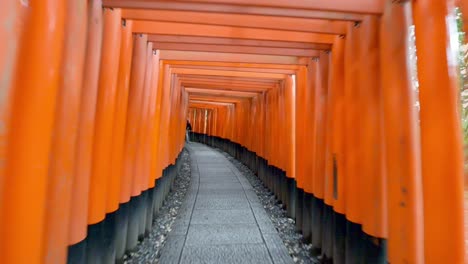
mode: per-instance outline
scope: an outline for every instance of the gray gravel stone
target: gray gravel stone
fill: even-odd
[[[164,254],[169,259],[163,260],[159,260],[162,250],[166,243],[168,243],[168,248],[173,248],[179,246],[181,251],[185,235],[177,236],[177,234],[171,234],[168,239],[169,234],[175,226],[175,224],[184,224],[182,223],[176,223],[175,221],[183,203],[188,189],[190,185],[191,176],[190,159],[188,152],[184,150],[181,155],[181,168],[175,180],[172,190],[167,197],[162,208],[161,208],[157,217],[153,221],[153,227],[151,233],[143,241],[139,242],[137,250],[124,256],[125,263],[133,264],[140,263],[177,263],[178,260],[170,259],[170,255]]]

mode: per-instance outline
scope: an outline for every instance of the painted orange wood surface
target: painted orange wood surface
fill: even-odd
[[[67,258],[68,232],[70,221],[74,171],[76,164],[75,156],[76,152],[78,131],[78,122],[80,114],[81,90],[83,77],[86,40],[87,3],[82,1],[67,4],[65,20],[65,39],[60,80],[55,111],[55,120],[50,154],[49,171],[47,187],[47,209],[45,219],[45,237],[44,242],[45,250],[43,263],[64,263]]]
[[[117,78],[119,61],[121,32],[120,30],[121,18],[121,10],[104,8],[103,11],[103,32],[102,53],[100,65],[100,70],[98,86],[98,95],[96,107],[95,135],[93,145],[93,151],[92,170],[89,188],[89,207],[88,224],[94,224],[103,220],[107,211],[106,204],[110,178],[110,157],[112,150],[112,141],[117,83]]]
[[[36,4],[34,8],[25,5],[24,16],[20,24],[24,25],[23,35],[29,37],[28,41],[22,41],[19,45],[17,67],[22,71],[16,71],[12,79],[14,89],[10,91],[8,111],[10,116],[7,126],[9,135],[5,150],[6,157],[3,161],[2,178],[4,188],[1,194],[2,225],[0,226],[2,237],[2,241],[0,245],[0,263],[22,263],[41,262],[44,256],[44,231],[46,211],[49,156],[55,115],[54,111],[56,106],[57,92],[60,86],[61,66],[63,54],[66,5],[65,1],[46,0]]]
[[[363,163],[362,170],[360,170],[361,177],[360,188],[363,231],[373,236],[383,238],[387,238],[386,194],[387,188],[382,168],[381,125],[381,93],[379,49],[380,49],[379,36],[379,18],[375,16],[366,16],[361,25],[362,35],[361,55],[366,57],[360,60],[360,71],[359,80],[361,92],[360,99],[362,138],[361,145],[362,149],[360,158]]]
[[[382,19],[381,31],[381,64],[383,117],[385,134],[384,138],[386,146],[384,150],[387,188],[388,228],[388,258],[390,263],[424,263],[424,255],[423,246],[418,242],[423,241],[423,225],[422,186],[418,183],[422,182],[419,134],[417,126],[418,115],[415,108],[416,96],[412,86],[410,69],[408,64],[409,52],[408,41],[404,36],[408,36],[409,26],[413,23],[410,14],[412,8],[408,3],[403,5],[395,5],[388,3]]]
[[[119,57],[119,68],[117,84],[117,91],[115,105],[115,112],[113,128],[112,143],[111,162],[109,187],[108,198],[106,203],[108,212],[112,212],[118,209],[120,202],[125,202],[130,195],[128,190],[131,183],[129,178],[124,173],[124,166],[123,162],[126,154],[124,150],[125,144],[125,131],[127,119],[129,92],[129,88],[133,48],[132,25],[133,21],[124,21],[121,26],[120,56]]]
[[[334,102],[330,113],[331,117],[331,131],[330,136],[331,138],[329,146],[330,150],[328,158],[328,171],[330,175],[333,183],[328,185],[328,191],[333,200],[333,207],[336,212],[343,214],[345,214],[345,179],[347,176],[347,172],[345,169],[345,160],[346,156],[344,152],[344,145],[346,144],[345,115],[347,110],[345,107],[345,84],[344,80],[345,76],[344,58],[345,54],[345,39],[340,36],[336,37],[332,52],[331,73],[332,78],[331,79],[330,96]]]
[[[96,106],[98,90],[98,84],[100,64],[103,25],[101,1],[97,0],[88,3],[87,36],[86,50],[83,79],[81,91],[81,102],[78,129],[75,167],[73,177],[72,192],[71,211],[69,231],[69,240],[70,244],[75,244],[86,238],[88,219],[89,184],[92,171],[92,164]]]
[[[151,0],[21,1],[3,0],[0,14],[0,85],[0,263],[65,263],[68,245],[75,245],[87,238],[87,226],[103,221],[108,213],[115,212],[131,199],[154,187],[157,179],[167,174],[166,168],[175,164],[185,145],[187,120],[202,141],[234,147],[236,156],[256,153],[257,160],[246,157],[248,165],[268,181],[284,176],[314,198],[314,209],[323,214],[322,202],[360,230],[359,239],[388,246],[387,261],[393,263],[461,263],[465,262],[463,158],[460,115],[455,4],[460,5],[466,29],[466,0],[425,0],[403,1],[382,0],[330,1],[268,0]],[[416,31],[417,66],[410,58],[410,33]],[[324,216],[320,223],[319,233],[333,227],[339,233],[345,226],[330,225]],[[341,244],[327,245],[327,234],[323,234],[324,243],[318,245],[328,257],[331,245],[343,249]],[[419,82],[419,94],[413,90],[416,77]],[[420,101],[420,111],[414,106]]]
[[[459,91],[456,52],[453,48],[457,40],[450,36],[449,30],[456,27],[453,1],[435,1],[417,0],[413,6],[413,12],[415,28],[418,60],[419,97],[421,105],[420,115],[422,174],[423,193],[428,195],[423,196],[424,210],[424,233],[425,263],[432,263],[448,262],[453,263],[464,263],[464,245],[463,200],[464,196],[463,183],[463,156],[461,128],[457,100]],[[432,26],[431,30],[424,26],[427,22],[428,16]]]
[[[361,213],[361,203],[359,199],[359,195],[354,195],[360,192],[360,185],[361,177],[360,170],[362,167],[362,163],[360,159],[360,151],[362,138],[361,133],[359,106],[359,81],[357,77],[359,74],[360,52],[361,54],[360,43],[361,28],[350,25],[348,31],[345,47],[345,102],[347,110],[345,118],[346,136],[353,140],[347,140],[347,143],[345,152],[347,156],[346,161],[345,168],[347,175],[345,179],[345,188],[350,191],[345,193],[346,205],[346,218],[350,221],[356,223],[361,223],[362,219]]]
[[[125,184],[123,185],[126,190],[123,194],[125,199],[120,202],[125,202],[129,201],[131,197],[138,195],[141,190],[138,190],[138,183],[136,171],[137,143],[138,145],[137,139],[140,116],[140,106],[142,105],[142,101],[145,69],[146,69],[147,42],[147,35],[133,35],[133,47],[132,64],[130,77],[129,92],[127,117],[125,133],[124,162],[124,174]]]

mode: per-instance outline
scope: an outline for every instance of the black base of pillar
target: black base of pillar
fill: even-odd
[[[365,263],[373,263],[382,264],[386,263],[387,255],[387,241],[383,239],[370,236],[366,234],[364,234],[365,250]]]
[[[287,187],[288,187],[286,200],[288,201],[287,204],[288,204],[287,211],[288,216],[294,219],[296,218],[296,211],[295,213],[296,205],[295,207],[296,200],[296,183],[295,179],[291,178],[287,178]]]
[[[304,192],[303,203],[303,211],[302,230],[303,238],[306,243],[310,243],[311,242],[312,232],[312,203],[313,195],[312,195],[308,193]]]
[[[116,234],[116,242],[115,246],[116,250],[116,254],[115,258],[117,263],[123,263],[123,258],[125,254],[126,247],[128,223],[129,215],[129,207],[130,203],[128,202],[126,203],[120,204],[119,210],[117,211],[116,220],[115,230]]]
[[[138,205],[140,198],[141,197],[137,196],[131,198],[129,203],[130,203],[129,213],[128,220],[127,236],[126,245],[126,251],[132,251],[136,248],[138,241],[139,224],[138,213]]]
[[[104,225],[102,220],[101,222],[88,226],[88,231],[86,249],[86,263],[103,263],[104,259],[103,260],[105,248],[103,238],[104,238],[103,225]]]
[[[346,256],[346,264],[358,264],[365,263],[365,247],[361,225],[347,221],[346,226],[346,243],[345,247],[346,251],[345,258]]]
[[[333,259],[335,264],[345,264],[346,262],[345,256],[346,252],[345,253],[346,246],[345,248],[346,240],[346,223],[347,221],[344,214],[336,213],[336,211],[333,215],[334,219],[334,232],[333,255]]]
[[[103,222],[103,245],[104,249],[103,254],[103,258],[102,263],[108,264],[112,264],[115,263],[116,255],[116,218],[117,212],[107,213],[105,220]]]
[[[87,259],[86,253],[87,245],[87,239],[85,239],[75,244],[69,246],[68,249],[67,263],[70,264],[79,264],[86,263]]]
[[[304,190],[300,188],[296,188],[296,190],[295,195],[296,193],[295,202],[295,218],[296,230],[301,233],[303,233],[303,210],[304,194]]]
[[[323,200],[313,197],[312,202],[312,244],[315,249],[314,251],[318,251],[316,250],[322,248],[322,227],[323,209],[324,205]]]
[[[139,225],[138,232],[138,240],[141,241],[143,240],[145,236],[146,226],[146,213],[147,195],[148,191],[143,191],[139,196],[140,198],[138,204],[138,218],[139,222],[138,227]]]
[[[330,205],[324,204],[323,216],[322,225],[323,230],[322,233],[322,253],[325,258],[330,259],[333,257],[333,247],[334,229],[333,216],[334,212],[332,207]]]
[[[280,190],[280,196],[282,203],[286,209],[287,211],[290,206],[291,206],[290,203],[289,196],[290,190],[288,184],[288,179],[284,173],[281,170],[277,169],[279,175],[282,175],[280,176],[278,184],[281,185],[277,188]]]
[[[145,237],[146,237],[150,234],[152,227],[153,223],[153,219],[154,211],[153,212],[154,204],[154,187],[147,190],[147,194],[146,207],[145,205],[146,211],[146,219],[145,224],[146,222],[145,231]]]

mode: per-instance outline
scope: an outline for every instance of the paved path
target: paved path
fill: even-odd
[[[220,153],[204,145],[196,143],[188,143],[191,160],[191,184],[184,203],[175,222],[173,229],[169,234],[166,244],[162,251],[160,263],[253,263],[257,264],[270,263],[292,263],[292,258],[288,255],[287,250],[276,231],[247,179]]]

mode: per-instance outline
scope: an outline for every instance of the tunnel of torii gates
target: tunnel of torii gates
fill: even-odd
[[[49,0],[35,1],[1,0],[0,5],[0,232],[0,263],[63,263],[80,256],[105,255],[102,262],[113,262],[135,247],[138,239],[148,234],[153,217],[177,170],[179,154],[184,147],[186,122],[191,121],[193,139],[225,150],[249,166],[286,206],[289,216],[295,219],[298,231],[320,251],[336,263],[464,263],[464,201],[463,156],[459,100],[459,86],[455,31],[455,4],[464,9],[465,1],[425,0],[403,1],[379,0],[276,0],[196,0],[170,1],[148,0]],[[411,32],[414,28],[418,77],[410,64]],[[420,94],[415,94],[413,81],[417,77]]]

